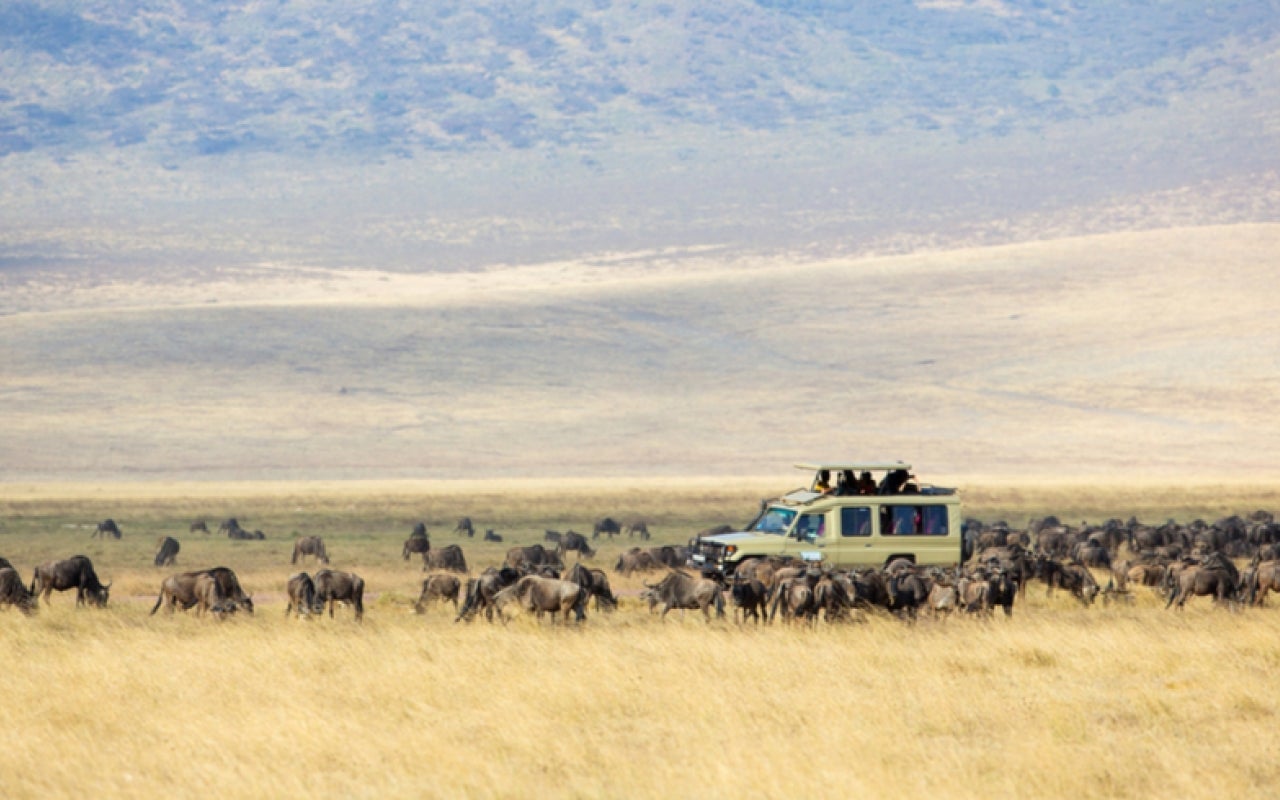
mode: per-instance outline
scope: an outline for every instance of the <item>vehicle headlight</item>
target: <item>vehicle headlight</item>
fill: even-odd
[[[727,545],[724,551],[725,557],[729,557],[736,553],[738,548],[733,545]]]

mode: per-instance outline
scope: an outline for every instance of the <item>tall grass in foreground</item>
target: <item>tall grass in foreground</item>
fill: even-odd
[[[674,616],[664,625],[633,604],[578,628],[549,627],[521,617],[506,625],[458,624],[443,610],[416,617],[392,608],[372,609],[361,627],[342,615],[332,621],[285,621],[278,606],[221,623],[185,615],[148,617],[135,607],[79,613],[63,602],[32,619],[0,613],[0,634],[7,651],[0,719],[0,770],[5,797],[94,796],[340,797],[557,796],[614,797],[724,796],[1195,797],[1248,796],[1279,781],[1276,678],[1280,657],[1276,610],[1233,614],[1197,604],[1179,615],[1145,602],[1136,607],[1080,609],[1056,600],[1032,602],[1009,620],[924,622],[911,626],[882,617],[843,626],[745,628]]]
[[[508,625],[452,624],[452,609],[410,614],[422,576],[417,563],[400,560],[400,545],[413,519],[426,518],[437,546],[462,540],[474,571],[500,561],[507,545],[537,542],[544,527],[584,529],[595,515],[636,513],[650,518],[657,542],[681,542],[701,526],[749,517],[760,491],[702,485],[643,491],[545,487],[502,493],[304,491],[183,495],[180,488],[116,497],[0,496],[0,552],[29,576],[34,563],[85,551],[114,586],[109,609],[76,611],[69,592],[31,618],[0,611],[0,638],[6,657],[0,681],[0,796],[207,797],[768,797],[827,796],[1048,797],[1255,796],[1278,784],[1280,612],[1272,608],[1230,614],[1196,598],[1183,613],[1165,612],[1155,595],[1139,589],[1135,605],[1088,608],[1033,585],[1010,619],[901,622],[876,616],[847,626],[745,628],[672,614],[664,625],[635,602],[641,578],[611,580],[627,596],[622,609],[574,628],[542,626],[522,617]],[[1205,518],[1280,506],[1275,486],[1251,490],[992,488],[966,494],[967,512],[989,520],[1076,512],[1094,521],[1113,516]],[[363,626],[340,608],[336,620],[285,620],[282,595],[294,533],[323,534],[335,565],[364,575],[371,594]],[[147,616],[164,574],[216,564],[232,566],[258,601],[259,614],[220,622],[187,614]],[[269,532],[265,543],[185,533],[191,518],[232,516]],[[447,530],[463,512],[509,536],[502,546],[452,538]],[[155,536],[175,533],[184,543],[177,570],[152,567]],[[123,541],[90,540],[88,524],[109,515],[123,523]],[[602,542],[595,565],[609,568],[627,541]]]

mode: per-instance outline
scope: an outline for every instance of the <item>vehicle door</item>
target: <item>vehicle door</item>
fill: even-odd
[[[787,535],[782,554],[808,561],[828,561],[830,556],[826,553],[832,539],[831,535],[833,527],[828,521],[828,514],[824,512],[808,512],[800,515]]]
[[[874,553],[873,518],[872,508],[868,505],[840,507],[836,512],[838,523],[826,558],[833,566],[853,566],[870,564],[879,566],[880,562]]]

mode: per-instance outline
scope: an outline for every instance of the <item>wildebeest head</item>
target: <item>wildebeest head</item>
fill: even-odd
[[[112,584],[108,583],[95,589],[87,589],[85,592],[85,599],[89,604],[105,608],[108,602],[110,589]]]

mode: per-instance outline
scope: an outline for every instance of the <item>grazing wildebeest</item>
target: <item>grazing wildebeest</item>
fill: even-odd
[[[580,557],[584,556],[588,558],[592,558],[596,555],[596,551],[591,547],[586,537],[571,530],[563,535],[559,543],[558,553],[562,555],[570,551],[576,551]]]
[[[423,554],[424,560],[424,569],[439,569],[463,573],[467,573],[467,565],[461,546],[456,544],[451,544],[437,550],[432,550]]]
[[[240,529],[241,527],[237,518],[231,517],[222,521],[219,525],[218,532],[230,534],[231,531]]]
[[[499,534],[496,533],[494,529],[486,529],[483,539],[484,541],[493,542],[503,542],[503,537]]]
[[[239,527],[228,530],[228,538],[235,540],[263,540],[266,538],[264,533],[260,530],[249,531]]]
[[[318,536],[306,536],[296,539],[291,561],[291,564],[296,564],[307,555],[313,556],[320,562],[327,565],[330,561],[322,538]]]
[[[605,517],[594,522],[592,539],[598,538],[603,533],[611,538],[621,532],[621,527],[615,520],[610,517]]]
[[[820,612],[827,622],[846,619],[852,606],[852,585],[845,576],[829,572],[822,575],[813,588],[813,604],[815,616]]]
[[[748,578],[735,574],[730,590],[731,600],[734,607],[733,618],[735,623],[739,622],[739,612],[742,616],[741,623],[745,623],[750,618],[754,618],[758,625],[762,619],[768,623],[768,609],[767,605],[769,594],[768,590],[760,580],[753,578]]]
[[[308,616],[321,616],[325,607],[318,598],[313,580],[310,575],[304,572],[300,572],[289,577],[287,585],[288,604],[286,608],[286,618],[291,612],[295,612],[299,617]]]
[[[170,614],[176,608],[188,609],[197,604],[196,584],[201,576],[210,576],[218,585],[223,602],[233,605],[235,609],[242,609],[251,614],[255,611],[253,601],[243,590],[234,571],[225,567],[215,567],[210,569],[175,574],[165,579],[162,583],[158,599],[150,614],[155,614],[163,604]]]
[[[154,561],[156,567],[171,566],[176,563],[176,556],[180,549],[179,541],[171,537],[166,536],[161,538]]]
[[[428,554],[431,549],[429,538],[425,534],[418,536],[415,529],[415,533],[411,534],[409,538],[405,540],[402,550],[403,560],[409,560],[412,554],[419,553],[422,555],[423,564],[425,569],[428,563]]]
[[[76,588],[76,605],[89,604],[104,608],[108,601],[110,584],[102,585],[95,572],[91,560],[84,555],[77,555],[65,560],[48,562],[36,568],[30,590],[32,594],[41,595],[47,605],[52,591],[64,591],[72,588]]]
[[[470,538],[473,538],[475,533],[472,521],[469,517],[464,516],[459,518],[454,530],[455,535],[465,535]]]
[[[23,582],[17,570],[10,566],[0,567],[0,606],[16,605],[26,616],[33,614],[38,610],[37,598]]]
[[[629,538],[639,535],[641,539],[646,541],[650,539],[650,534],[646,522],[642,520],[633,520],[625,526],[625,531]]]
[[[597,610],[611,610],[616,609],[618,602],[611,590],[607,576],[602,570],[590,569],[577,562],[564,577],[568,581],[574,582],[587,589],[589,594],[595,597]]]
[[[110,518],[98,523],[91,537],[92,538],[100,537],[104,538],[108,537],[116,539],[122,538],[122,533],[116,522],[113,519]]]
[[[1177,573],[1170,573],[1172,587],[1166,609],[1176,604],[1178,608],[1182,608],[1188,598],[1193,595],[1204,596],[1211,595],[1217,603],[1225,603],[1230,607],[1234,602],[1239,586],[1239,573],[1230,560],[1218,553],[1213,553],[1200,564],[1189,566]]]
[[[547,549],[540,543],[527,546],[519,546],[508,549],[505,565],[526,572],[536,567],[547,565],[562,569],[563,563],[559,556],[553,551]]]
[[[461,580],[455,575],[442,573],[429,575],[423,582],[421,593],[414,607],[416,613],[424,613],[429,602],[434,599],[452,602],[455,608],[455,612],[459,612],[459,595],[461,587]]]
[[[576,621],[585,621],[585,607],[589,592],[585,587],[573,582],[532,575],[528,575],[519,579],[516,583],[501,590],[493,597],[493,603],[501,620],[506,621],[505,608],[513,604],[526,611],[534,612],[539,620],[546,613],[550,612],[552,624],[556,622],[556,613],[561,614],[565,622],[569,622],[569,612],[574,612]]]
[[[546,529],[544,532],[544,542],[557,544],[560,544],[562,537],[562,532]]]
[[[717,618],[724,618],[724,600],[720,584],[716,581],[708,578],[697,578],[681,570],[673,570],[658,583],[653,585],[644,584],[649,591],[651,606],[662,605],[661,617],[664,618],[671,609],[701,609],[708,623],[711,619],[710,608],[714,606]]]
[[[1091,571],[1082,564],[1072,563],[1063,566],[1058,577],[1059,586],[1069,591],[1085,606],[1092,604],[1102,589]]]
[[[469,580],[466,589],[464,602],[454,622],[465,619],[469,620],[483,608],[488,620],[492,622],[493,606],[493,599],[500,590],[515,583],[522,576],[518,571],[509,567],[497,568],[489,567],[478,578]]]
[[[206,534],[210,533],[206,521],[202,519],[194,522],[189,526],[189,533],[201,532]]]
[[[661,568],[661,564],[655,559],[652,553],[635,548],[620,555],[614,570],[626,576],[638,571],[653,571]]]
[[[237,604],[225,595],[221,586],[216,578],[207,573],[198,574],[193,585],[193,592],[196,602],[196,616],[202,616],[204,612],[208,611],[218,618],[235,612],[238,608]]]
[[[330,617],[333,618],[336,604],[342,602],[353,606],[356,621],[361,621],[363,616],[363,603],[364,581],[357,574],[324,569],[317,572],[313,579],[316,590],[317,599],[321,603],[328,603]]]

